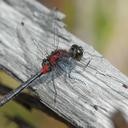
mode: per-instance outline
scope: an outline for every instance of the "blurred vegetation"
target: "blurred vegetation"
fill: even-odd
[[[109,40],[109,39],[112,34],[113,27],[114,27],[112,19],[111,18],[110,19],[111,15],[110,13],[109,15],[107,11],[109,10],[105,10],[100,1],[98,0],[96,4],[96,7],[94,9],[94,24],[95,42],[94,47],[99,51],[104,52],[105,46],[106,48]]]
[[[124,0],[120,1],[114,0],[96,0],[98,1],[92,0],[93,1],[88,0],[84,1],[84,0],[44,0],[40,0],[43,4],[50,8],[56,7],[67,15],[65,20],[68,30],[75,34],[76,35],[81,39],[92,45],[108,59],[109,59],[111,63],[119,69],[126,74],[128,74],[128,70],[127,68],[128,62],[128,35],[127,37],[128,29],[127,25],[128,21],[128,9],[127,4],[128,6],[128,1]],[[10,124],[7,118],[6,118],[4,114],[7,114],[11,116],[18,116],[23,119],[24,119],[35,127],[40,128],[44,127],[45,128],[52,128],[56,127],[63,128],[69,127],[44,113],[34,109],[33,109],[31,113],[21,106],[13,102],[11,102],[1,109],[0,110],[0,118],[1,122],[0,124],[0,128],[16,128],[20,127],[14,122],[10,122]],[[9,86],[14,88],[20,84],[14,80],[4,73],[0,71],[0,82],[1,82],[8,85]]]

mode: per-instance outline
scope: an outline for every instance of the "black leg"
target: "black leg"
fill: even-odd
[[[90,59],[86,65],[85,64],[84,70],[85,72],[85,70],[88,66],[90,63],[92,59]]]

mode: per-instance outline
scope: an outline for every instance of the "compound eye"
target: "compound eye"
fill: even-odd
[[[77,60],[81,60],[81,59],[83,55],[83,50],[80,46],[78,50],[77,48]]]
[[[79,46],[75,44],[73,45],[72,45],[69,51],[69,52],[71,56],[72,57],[77,60],[80,61],[83,55],[83,51],[82,47]]]
[[[74,45],[71,46],[72,51],[73,50],[77,48],[78,46],[74,44]]]
[[[81,47],[79,47],[79,49],[82,53],[83,52],[83,48]]]
[[[74,51],[74,47],[72,47],[71,50]]]

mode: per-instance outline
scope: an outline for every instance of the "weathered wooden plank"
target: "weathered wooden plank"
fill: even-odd
[[[54,102],[55,94],[50,74],[48,74],[48,79],[46,76],[42,77],[32,85],[32,88],[36,94],[40,97],[41,101],[58,114],[76,126],[87,128],[88,127],[105,128],[112,127],[111,123],[109,118],[112,112],[117,108],[119,108],[127,113],[128,111],[128,90],[127,92],[128,78],[121,73],[114,67],[100,54],[96,51],[90,46],[83,42],[73,35],[66,30],[64,25],[61,20],[65,16],[60,12],[54,13],[42,5],[37,2],[33,0],[25,0],[21,2],[20,0],[7,0],[5,1],[0,1],[0,62],[1,68],[3,68],[18,79],[22,81],[26,80],[33,74],[38,71],[41,66],[42,57],[43,58],[47,55],[46,50],[49,54],[55,48],[54,43],[55,34],[59,43],[59,48],[69,49],[72,44],[77,44],[82,46],[84,50],[84,55],[82,61],[76,64],[76,66],[70,74],[71,78],[64,76],[65,74],[64,72],[60,77],[55,76],[55,80],[56,88],[57,92],[56,103]],[[23,26],[19,24],[23,21],[25,25]]]

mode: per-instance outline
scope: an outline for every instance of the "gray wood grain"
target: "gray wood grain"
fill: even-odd
[[[63,13],[51,11],[44,6],[37,2],[33,0],[26,0],[22,1],[18,0],[8,0],[4,1],[0,0],[0,68],[4,70],[14,77],[22,82],[26,80],[34,74],[40,69],[42,60],[48,54],[55,49],[58,44],[58,48],[69,49],[72,44],[77,44],[83,47],[84,51],[84,55],[81,61],[76,63],[74,68],[71,72],[69,77],[66,73],[62,73],[62,75],[58,76],[55,74],[54,82],[55,82],[57,92],[56,103],[54,102],[55,94],[52,81],[52,74],[49,74],[40,78],[36,82],[31,85],[31,89],[40,97],[41,101],[51,109],[74,125],[78,127],[87,128],[111,128],[112,126],[110,119],[111,114],[115,109],[120,109],[126,113],[128,113],[128,90],[126,89],[128,84],[128,78],[124,75],[117,69],[113,66],[100,54],[94,49],[90,46],[73,35],[65,29],[65,26],[62,20],[65,17]],[[24,22],[24,26],[21,25],[21,22]]]

